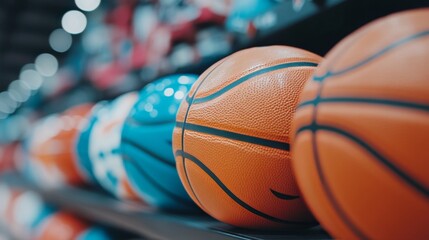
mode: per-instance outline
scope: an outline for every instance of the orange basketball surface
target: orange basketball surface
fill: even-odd
[[[328,55],[304,89],[294,121],[295,138],[292,145],[293,165],[299,186],[312,211],[324,227],[336,238],[351,239],[429,239],[429,171],[429,152],[427,148],[429,141],[429,9],[422,9],[395,14],[376,21],[360,29],[339,43]]]
[[[199,206],[210,215],[224,222],[241,227],[258,228],[306,227],[314,225],[315,221],[302,199],[292,174],[289,149],[291,120],[298,102],[298,97],[305,82],[312,74],[321,57],[301,49],[282,46],[273,46],[242,50],[216,63],[201,75],[180,107],[173,136],[173,143],[179,175],[188,193]]]
[[[86,119],[87,115],[91,109],[92,105],[88,104],[84,104],[72,108],[62,113],[56,121],[59,123],[57,127],[47,125],[43,131],[53,131],[55,132],[48,137],[44,137],[42,141],[36,141],[36,144],[32,147],[31,152],[32,156],[43,165],[44,165],[53,176],[60,176],[64,182],[72,184],[80,184],[85,180],[78,169],[74,146],[77,137],[79,125]]]

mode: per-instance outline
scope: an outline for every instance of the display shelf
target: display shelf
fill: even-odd
[[[48,190],[39,188],[18,174],[14,173],[9,173],[0,176],[0,182],[7,184],[10,186],[27,190],[32,190],[37,192],[48,202],[87,218],[96,222],[112,226],[122,230],[137,234],[150,239],[263,239],[271,240],[280,239],[330,239],[329,235],[324,232],[320,227],[304,230],[299,230],[279,232],[266,232],[245,230],[234,228],[219,222],[201,212],[193,214],[165,213],[151,208],[140,203],[128,202],[123,202],[115,199],[107,194],[94,189],[86,188],[65,187],[60,189],[54,189]]]

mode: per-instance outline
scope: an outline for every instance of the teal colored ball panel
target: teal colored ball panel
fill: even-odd
[[[170,210],[176,210],[195,209],[195,205],[186,192],[179,178],[175,165],[175,161],[172,148],[172,136],[177,112],[182,101],[186,96],[192,85],[198,79],[198,75],[173,75],[165,77],[146,86],[140,93],[138,100],[132,109],[123,127],[121,139],[121,152],[124,157],[124,165],[126,173],[132,187],[137,193],[141,197],[148,203],[154,206]]]
[[[276,5],[275,1],[269,0],[235,0],[233,4],[231,11],[226,21],[226,27],[229,31],[238,32],[242,32],[246,29],[249,22],[250,22],[258,16],[265,13],[271,9]]]
[[[77,237],[77,240],[108,240],[112,239],[106,230],[100,227],[92,227],[86,230]]]
[[[93,183],[97,183],[97,181],[93,171],[92,163],[91,162],[89,152],[90,137],[92,129],[97,121],[96,115],[99,109],[100,109],[108,103],[104,101],[96,104],[91,111],[91,113],[87,123],[80,132],[76,142],[77,164],[79,168],[89,182]]]
[[[125,144],[137,146],[143,152],[150,155],[155,158],[157,158],[160,162],[164,162],[168,165],[175,166],[175,161],[172,149],[172,137],[171,135],[174,128],[175,123],[171,122],[167,124],[155,125],[149,127],[143,125],[125,124],[123,128],[122,135],[121,144]],[[150,141],[147,141],[147,137],[145,138],[144,136],[150,136]]]
[[[128,120],[147,125],[168,123],[169,122],[175,122],[175,117],[181,102],[186,96],[192,85],[198,77],[197,75],[186,74],[188,75],[171,75],[160,79],[149,84],[140,92],[138,101],[137,102],[131,111]]]
[[[175,210],[194,209],[194,205],[183,187],[176,170],[175,163],[171,163],[171,159],[163,159],[158,157],[152,151],[145,149],[140,144],[129,141],[122,141],[122,151],[124,155],[124,167],[131,185],[136,190],[137,194],[143,198],[147,203],[164,209]]]
[[[38,229],[44,221],[45,220],[47,219],[57,211],[52,207],[47,205],[44,205],[37,216],[36,217],[32,222],[31,220],[30,226],[29,226],[32,231],[34,231]]]

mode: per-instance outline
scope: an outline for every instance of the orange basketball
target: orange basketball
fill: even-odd
[[[31,155],[44,167],[46,172],[43,174],[48,174],[45,179],[47,184],[55,185],[64,183],[75,184],[80,184],[84,182],[84,178],[77,165],[76,155],[74,146],[78,133],[79,128],[91,110],[92,104],[84,104],[72,108],[62,113],[59,117],[53,118],[54,120],[45,123],[36,134],[44,134],[47,136],[38,136],[31,148]]]
[[[392,15],[376,21],[357,31],[342,41],[329,53],[312,78],[305,86],[295,118],[294,125],[295,137],[293,143],[293,165],[299,186],[308,204],[319,221],[335,238],[348,239],[429,239],[429,153],[427,149],[429,141],[429,9],[421,9]]]
[[[187,191],[192,198],[202,209],[215,218],[235,226],[251,228],[275,228],[312,226],[316,223],[301,197],[292,173],[289,149],[289,136],[292,117],[298,102],[298,97],[307,79],[311,76],[321,57],[301,49],[282,46],[273,46],[247,49],[236,53],[216,63],[202,74],[180,106],[173,136],[173,148],[175,153],[178,172]]]
[[[20,189],[12,188],[7,185],[2,184],[0,187],[0,195],[1,199],[0,208],[0,224],[1,224],[9,228],[13,226],[15,220],[14,217],[13,211],[13,207],[16,203],[17,200],[23,193]]]

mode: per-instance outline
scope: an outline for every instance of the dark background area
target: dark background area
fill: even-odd
[[[61,27],[61,16],[68,10],[76,8],[73,1],[41,0],[2,0],[0,3],[0,91],[6,90],[11,81],[18,79],[21,67],[26,64],[33,62],[37,55],[44,52],[55,54],[60,57],[62,56],[51,49],[48,42],[49,34],[55,29]]]

